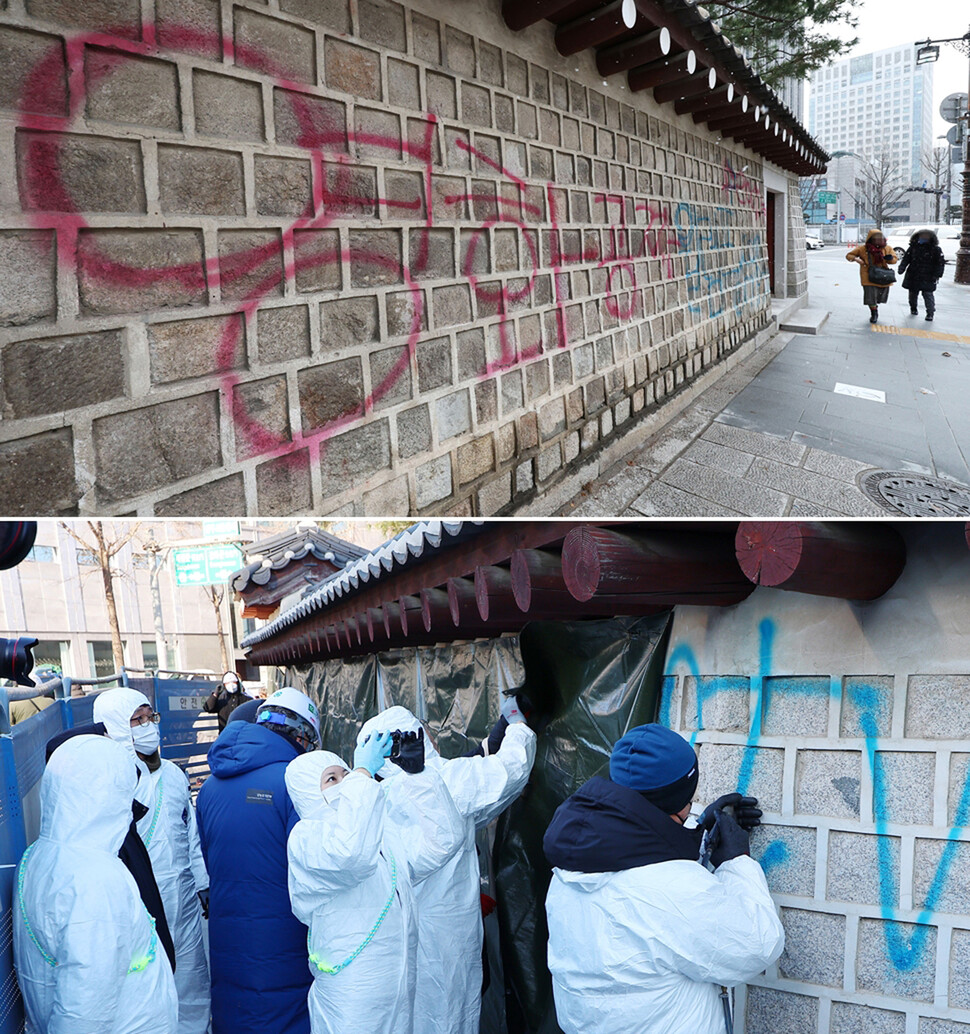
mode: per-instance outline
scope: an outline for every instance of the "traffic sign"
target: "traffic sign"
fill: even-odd
[[[954,93],[947,96],[941,103],[939,111],[942,118],[947,122],[955,123],[967,117],[968,101],[968,95],[965,93]]]
[[[840,221],[845,221],[846,219],[846,215],[845,213],[841,213],[839,217]]]
[[[837,204],[838,198],[837,192],[833,191],[819,191],[818,196],[819,205]]]
[[[176,549],[172,551],[176,585],[203,585],[222,584],[228,581],[229,577],[243,566],[242,552],[234,546],[209,546],[192,548]]]
[[[238,538],[240,533],[238,521],[229,519],[202,519],[202,534],[203,538],[225,539]]]

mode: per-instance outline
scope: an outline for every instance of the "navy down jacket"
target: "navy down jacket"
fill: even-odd
[[[210,879],[209,935],[212,990],[213,1034],[310,1034],[307,995],[312,981],[307,962],[307,929],[292,914],[287,885],[287,836],[299,818],[284,787],[285,766],[301,752],[291,741],[261,726],[241,721],[229,723],[207,753],[212,774],[198,793],[197,813],[202,846]]]

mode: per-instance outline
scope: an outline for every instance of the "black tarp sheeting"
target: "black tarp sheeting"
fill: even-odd
[[[344,662],[321,662],[287,672],[290,683],[306,691],[321,704],[324,746],[350,761],[359,725],[384,707],[402,703],[426,722],[443,757],[455,757],[476,746],[498,718],[502,691],[521,684],[547,722],[539,738],[536,762],[527,790],[479,841],[483,862],[483,889],[498,900],[497,914],[485,923],[487,940],[500,930],[500,946],[490,942],[491,979],[482,1010],[482,1034],[550,1034],[558,1032],[546,959],[545,896],[551,874],[542,852],[542,837],[557,806],[589,778],[604,773],[613,743],[630,727],[656,720],[671,612],[648,617],[569,622],[536,622],[525,627],[520,636],[397,651]]]

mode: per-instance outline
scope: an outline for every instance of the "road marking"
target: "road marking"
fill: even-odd
[[[923,330],[915,328],[901,328],[891,325],[871,324],[869,329],[873,332],[892,334],[899,336],[911,336],[944,341],[949,341],[962,344],[970,344],[970,338],[943,332]]]
[[[886,396],[884,391],[840,383],[836,383],[834,390],[837,393],[851,396],[882,403],[886,403]]]

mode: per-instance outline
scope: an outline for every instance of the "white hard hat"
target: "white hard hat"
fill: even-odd
[[[293,687],[286,686],[271,694],[260,706],[257,711],[257,723],[265,708],[278,707],[291,712],[308,723],[315,732],[319,744],[320,738],[320,726],[318,710],[313,702],[307,695]]]

